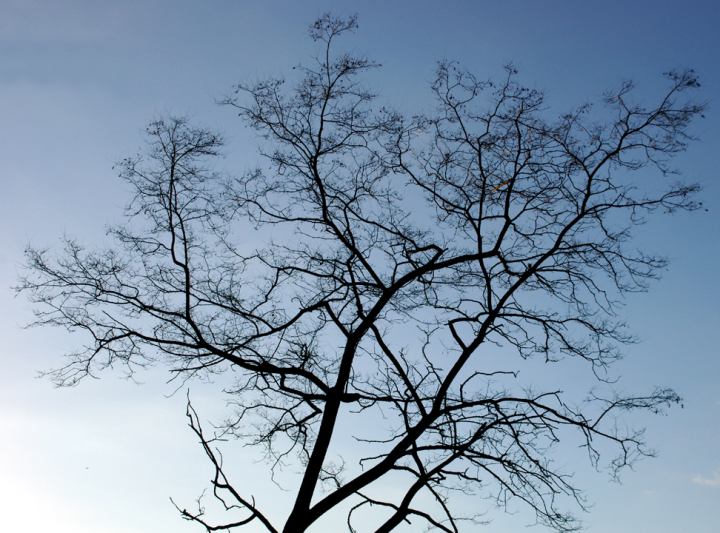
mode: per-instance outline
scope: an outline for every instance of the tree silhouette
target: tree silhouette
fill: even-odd
[[[224,138],[181,117],[160,117],[148,127],[146,154],[119,162],[120,174],[135,190],[126,212],[128,224],[110,228],[117,245],[90,251],[68,237],[62,254],[29,247],[26,270],[18,286],[37,304],[37,324],[84,331],[90,342],[50,374],[58,385],[69,385],[106,367],[122,363],[129,373],[160,360],[182,378],[232,369],[239,378],[230,392],[237,412],[215,436],[204,435],[196,411],[188,404],[189,419],[215,469],[213,492],[232,513],[228,523],[209,522],[202,507],[181,514],[214,532],[259,522],[270,532],[303,532],[332,510],[344,510],[349,530],[391,531],[406,522],[453,533],[480,519],[455,502],[464,493],[494,498],[499,506],[514,498],[533,508],[539,522],[563,532],[578,529],[579,523],[560,501],[567,495],[584,505],[583,495],[551,460],[555,444],[576,432],[593,465],[617,472],[650,452],[641,437],[615,420],[625,410],[658,410],[680,400],[673,390],[659,389],[641,396],[616,393],[605,370],[620,354],[618,347],[633,340],[616,315],[618,295],[646,289],[667,260],[633,249],[630,230],[652,211],[694,210],[697,185],[658,183],[673,172],[668,159],[687,147],[689,122],[704,109],[685,95],[699,85],[691,70],[668,72],[669,90],[655,107],[635,103],[632,82],[606,94],[599,111],[587,104],[558,117],[550,116],[541,92],[521,87],[511,66],[502,81],[481,81],[452,61],[440,62],[432,88],[437,108],[427,117],[406,117],[387,108],[375,109],[376,95],[362,82],[362,74],[379,66],[363,56],[333,52],[336,37],[356,29],[356,20],[325,15],[311,27],[310,36],[324,46],[313,67],[299,66],[296,84],[275,77],[241,85],[225,100],[263,140],[260,151],[270,164],[236,178],[214,170]],[[284,524],[274,523],[249,494],[251,487],[234,485],[225,475],[215,439],[233,435],[265,450],[272,469],[291,460],[302,468],[292,509]],[[599,384],[582,403],[572,403],[561,390],[523,389],[518,374],[530,358],[542,358],[550,365],[580,357]],[[352,430],[362,457],[358,468],[330,461],[333,438]],[[246,250],[241,238],[254,230],[267,239],[262,249]],[[608,443],[618,452],[607,462],[599,451]],[[388,496],[384,482],[403,489]]]

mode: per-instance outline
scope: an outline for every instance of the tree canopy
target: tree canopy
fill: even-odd
[[[89,250],[70,237],[63,252],[28,247],[26,270],[18,286],[37,304],[37,326],[52,325],[83,332],[90,341],[50,375],[58,385],[70,385],[109,366],[123,364],[129,373],[159,361],[183,378],[232,370],[238,381],[228,393],[236,412],[216,436],[203,433],[197,412],[188,404],[189,420],[215,470],[213,491],[231,513],[225,522],[179,506],[182,516],[213,530],[230,530],[259,522],[270,532],[305,532],[330,511],[343,510],[348,530],[386,532],[410,523],[453,533],[481,520],[481,505],[474,515],[456,504],[456,493],[489,497],[500,506],[514,498],[534,510],[539,522],[559,531],[575,531],[580,525],[561,497],[570,496],[582,507],[586,501],[568,474],[552,462],[553,450],[574,431],[593,465],[617,473],[650,452],[641,434],[615,422],[619,414],[635,410],[657,411],[681,399],[669,388],[640,394],[622,394],[609,379],[608,366],[621,356],[621,346],[634,341],[616,312],[622,294],[646,290],[668,261],[634,248],[631,230],[653,211],[696,210],[697,185],[678,182],[669,160],[692,140],[689,125],[705,108],[689,96],[699,85],[692,70],[669,71],[666,95],[652,106],[637,100],[631,81],[605,94],[600,106],[582,105],[558,115],[549,111],[543,93],[522,86],[512,65],[499,80],[484,81],[452,61],[439,62],[431,88],[436,107],[424,116],[407,116],[377,104],[379,97],[364,83],[363,74],[379,66],[363,55],[336,52],[336,38],[357,28],[356,19],[324,15],[310,29],[310,37],[322,46],[315,64],[297,67],[293,80],[272,77],[238,85],[224,101],[261,137],[260,152],[267,164],[237,176],[216,169],[226,143],[222,135],[182,117],[162,116],[147,127],[145,154],[120,161],[117,168],[135,193],[126,210],[127,224],[108,228],[115,246]],[[228,480],[214,439],[231,435],[265,450],[270,469],[293,460],[301,469],[290,514],[279,523],[251,496],[251,487]],[[556,365],[580,358],[599,383],[582,402],[558,390],[521,386],[517,376],[530,358]],[[338,433],[352,431],[362,458],[358,466],[331,461]],[[242,243],[255,229],[267,242],[255,250]],[[390,482],[403,490],[390,494],[378,489]],[[600,457],[610,444],[616,455]]]

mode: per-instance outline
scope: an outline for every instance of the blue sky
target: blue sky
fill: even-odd
[[[20,329],[30,319],[29,304],[11,291],[25,244],[54,245],[65,231],[90,244],[104,242],[104,224],[118,220],[127,195],[112,168],[114,161],[140,148],[140,132],[156,112],[189,112],[200,122],[221,127],[232,138],[227,168],[239,171],[257,161],[251,136],[231,111],[213,103],[240,80],[269,73],[280,74],[311,55],[315,46],[305,37],[307,24],[325,10],[360,14],[360,30],[342,45],[364,52],[384,65],[371,80],[395,107],[411,113],[430,103],[428,88],[436,60],[454,58],[482,77],[496,75],[509,60],[519,66],[523,83],[547,91],[550,104],[559,111],[599,97],[604,89],[632,76],[649,99],[662,87],[661,73],[681,65],[695,68],[703,84],[701,95],[712,107],[696,130],[702,140],[675,160],[687,179],[703,183],[702,199],[709,211],[657,218],[639,229],[637,245],[672,257],[670,269],[651,291],[628,299],[623,313],[643,343],[630,347],[616,371],[628,388],[672,386],[685,398],[684,409],[671,409],[666,417],[639,417],[636,424],[648,426],[647,439],[661,455],[643,462],[618,485],[578,463],[578,482],[595,506],[583,517],[593,533],[717,532],[720,515],[720,288],[716,272],[720,259],[720,196],[716,160],[720,145],[720,116],[717,111],[720,86],[720,4],[705,1],[505,2],[484,1],[306,2],[276,1],[4,1],[0,7],[0,343],[0,512],[7,531],[128,532],[199,531],[180,520],[167,497],[190,503],[212,475],[184,419],[184,392],[166,398],[176,389],[160,368],[140,376],[143,386],[128,382],[112,371],[72,389],[55,390],[47,380],[35,379],[36,372],[54,365],[80,340],[59,331]],[[191,385],[203,415],[221,417],[224,410],[216,383]],[[264,469],[247,450],[233,448],[238,477],[262,480]],[[493,510],[494,522],[485,531],[526,532],[527,515],[505,516]]]

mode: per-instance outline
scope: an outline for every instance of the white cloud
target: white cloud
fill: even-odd
[[[709,478],[701,475],[696,476],[692,481],[695,483],[706,486],[710,486],[715,487],[720,486],[720,469],[713,471],[712,477]]]

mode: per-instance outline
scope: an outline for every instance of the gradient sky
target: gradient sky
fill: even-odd
[[[559,111],[599,97],[603,90],[631,76],[649,98],[662,88],[661,73],[679,66],[695,67],[704,86],[700,97],[711,102],[707,119],[696,126],[701,140],[675,160],[687,179],[701,182],[707,212],[660,217],[639,229],[637,245],[672,257],[671,268],[649,293],[629,297],[623,314],[644,342],[627,349],[627,358],[614,369],[628,389],[646,390],[654,385],[673,386],[684,398],[684,409],[672,408],[666,417],[637,417],[660,457],[642,462],[617,485],[579,463],[578,482],[595,506],[583,516],[592,533],[712,533],[720,529],[720,281],[720,190],[716,160],[720,150],[720,3],[705,1],[435,1],[125,1],[1,0],[0,5],[0,375],[0,514],[3,531],[73,533],[200,532],[199,528],[182,521],[167,498],[189,507],[212,473],[184,419],[185,390],[167,398],[178,386],[164,383],[168,376],[161,368],[139,376],[143,386],[128,382],[112,371],[72,389],[58,390],[35,372],[59,364],[61,354],[82,341],[61,331],[20,329],[30,318],[29,304],[11,291],[26,243],[54,246],[65,231],[90,244],[104,242],[104,224],[119,219],[127,194],[112,168],[114,161],[140,149],[140,132],[157,111],[187,112],[203,123],[220,126],[232,139],[226,166],[238,172],[257,161],[249,133],[230,110],[213,103],[242,78],[281,73],[311,56],[315,46],[306,36],[306,26],[325,10],[360,14],[360,30],[341,45],[360,50],[384,65],[372,81],[399,110],[414,112],[430,103],[428,85],[437,59],[456,59],[481,77],[496,75],[508,60],[519,66],[523,83],[548,91],[550,105]],[[236,446],[227,459],[246,486],[264,478],[265,467],[249,452]],[[193,398],[206,418],[221,418],[224,408],[217,384],[191,384]],[[506,516],[491,510],[495,522],[479,531],[512,533],[526,531],[527,515]],[[568,453],[569,467],[575,467],[574,454]],[[255,494],[269,498],[258,485]]]

